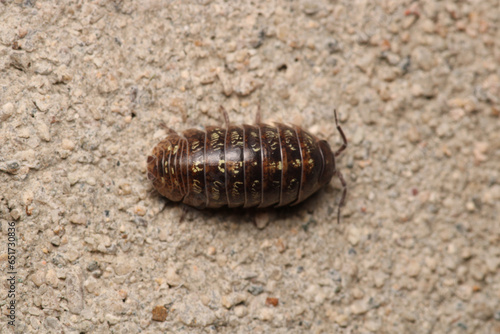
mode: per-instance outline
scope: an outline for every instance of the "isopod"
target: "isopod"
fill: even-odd
[[[279,123],[272,125],[261,123],[259,113],[255,124],[234,125],[230,123],[227,113],[223,110],[226,122],[226,127],[208,126],[203,130],[189,129],[180,134],[172,130],[153,150],[153,154],[147,157],[148,178],[159,193],[174,202],[181,202],[197,208],[218,208],[223,206],[248,208],[253,207],[263,208],[273,206],[278,207],[298,204],[329,183],[335,174],[342,185],[342,194],[336,219],[340,220],[340,209],[344,204],[347,191],[346,183],[341,173],[336,166],[336,157],[347,148],[347,140],[338,122],[336,110],[334,113],[336,126],[343,142],[340,148],[333,152],[326,140],[321,140],[298,126]]]

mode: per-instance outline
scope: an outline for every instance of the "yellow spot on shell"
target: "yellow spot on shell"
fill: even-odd
[[[196,193],[201,193],[202,191],[201,184],[199,180],[193,180],[193,184],[192,185],[193,187],[193,191]]]
[[[224,173],[225,171],[224,167],[221,166],[224,164],[225,164],[225,160],[219,160],[218,168],[220,172]]]
[[[282,163],[281,161],[280,161],[279,160],[277,168],[278,170],[282,170],[282,166],[283,168]]]
[[[212,147],[215,147],[218,141],[219,141],[220,135],[218,132],[213,132],[211,135],[211,141],[210,143]]]
[[[203,169],[201,166],[200,168],[201,162],[195,162],[192,168],[192,170],[195,174],[196,173],[203,171]]]
[[[232,193],[234,197],[235,195],[235,197],[239,195],[240,191],[238,189],[239,186],[243,186],[243,183],[241,182],[235,182],[233,186]]]
[[[214,183],[214,187],[212,187],[211,192],[212,198],[216,200],[218,200],[220,197],[220,192],[219,188],[221,185],[222,184],[218,181],[215,181]]]
[[[243,146],[243,142],[240,140],[242,139],[240,135],[237,131],[232,131],[231,133],[230,140],[231,138],[231,143],[236,146]]]

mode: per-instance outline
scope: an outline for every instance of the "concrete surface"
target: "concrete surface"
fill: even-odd
[[[457,333],[500,333],[500,5],[498,0],[470,1],[209,1],[66,1],[4,0],[0,2],[0,196],[1,250],[0,265],[6,273],[8,223],[16,222],[17,249],[16,328],[8,327],[6,274],[2,279],[0,332],[35,333]],[[265,120],[291,121],[326,139],[334,146],[341,144],[333,122],[333,108],[337,108],[350,145],[338,162],[350,186],[340,225],[336,223],[338,181],[297,208],[259,213],[228,211],[201,212],[165,202],[153,190],[145,175],[146,157],[166,132],[164,125],[180,130],[211,124],[222,124],[219,106],[227,108],[234,123],[253,122],[259,104]]]

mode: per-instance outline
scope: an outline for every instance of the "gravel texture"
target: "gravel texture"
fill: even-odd
[[[69,1],[1,0],[0,11],[0,267],[7,270],[7,222],[17,222],[17,314],[15,330],[6,324],[6,280],[2,278],[0,332],[35,333],[262,333],[500,333],[500,0],[468,1],[348,1],[207,1]],[[336,107],[350,145],[338,163],[348,183],[348,196],[340,224],[335,223],[340,184],[336,181],[299,207],[261,212],[199,211],[168,203],[157,195],[145,176],[146,157],[166,132],[165,125],[178,130],[223,123],[219,106],[228,110],[233,123],[252,123],[260,106],[265,121],[284,121],[299,124],[338,147],[341,142],[332,117]]]

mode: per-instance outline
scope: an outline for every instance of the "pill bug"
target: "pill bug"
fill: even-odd
[[[344,203],[347,190],[345,180],[336,166],[336,157],[347,148],[347,140],[338,122],[336,110],[334,114],[337,129],[343,140],[343,145],[334,153],[327,142],[316,137],[298,126],[279,123],[272,125],[261,123],[259,113],[254,125],[235,125],[230,123],[227,113],[223,110],[226,123],[226,127],[208,126],[203,130],[189,129],[180,134],[169,128],[169,133],[153,150],[153,154],[147,157],[147,175],[158,192],[172,201],[179,202],[198,208],[218,208],[223,206],[248,208],[253,207],[263,208],[273,206],[278,207],[298,204],[329,183],[334,175],[338,177],[343,188],[337,216],[340,221],[340,209]]]

